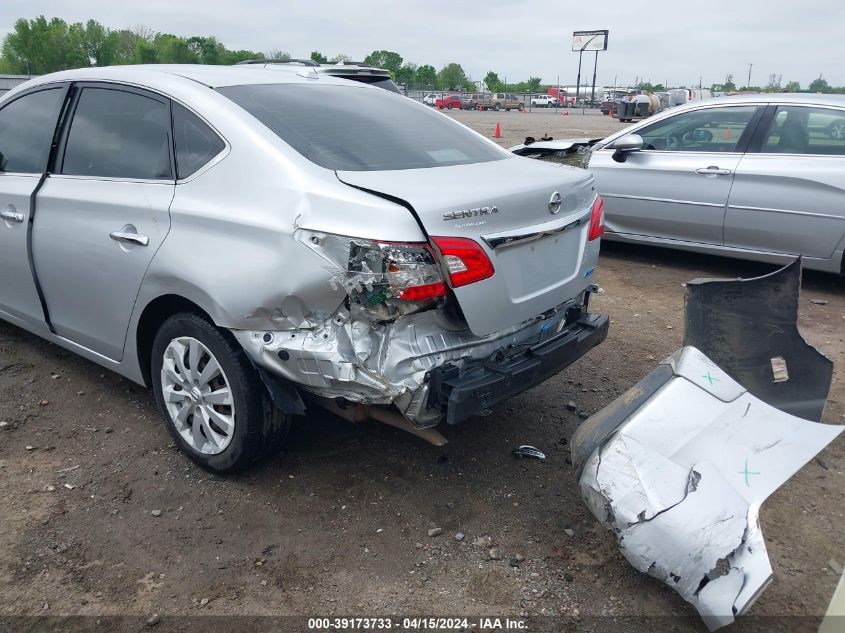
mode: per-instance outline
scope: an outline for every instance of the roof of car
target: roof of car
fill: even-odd
[[[186,79],[213,88],[219,87],[250,84],[307,83],[318,80],[322,83],[348,86],[351,82],[325,74],[317,75],[312,68],[301,66],[294,66],[289,69],[293,72],[268,72],[264,67],[224,66],[189,64],[150,64],[81,68],[39,76],[24,85],[28,86],[59,81],[118,81],[153,87],[162,87],[173,80]]]
[[[390,77],[389,71],[359,62],[353,62],[319,63],[312,60],[299,59],[281,60],[256,59],[240,62],[235,66],[244,67],[251,67],[279,69],[284,70],[300,71],[304,68],[313,68],[315,72],[329,74],[341,74],[358,75],[363,74]]]
[[[747,93],[734,95],[725,95],[711,99],[690,101],[685,104],[686,108],[699,104],[725,103],[727,101],[734,103],[794,103],[845,106],[845,95],[839,94],[805,93]]]

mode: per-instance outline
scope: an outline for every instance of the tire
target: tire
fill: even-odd
[[[152,350],[151,373],[155,399],[166,426],[180,450],[201,467],[216,473],[230,473],[239,471],[280,450],[290,428],[290,416],[276,409],[255,369],[233,336],[195,313],[181,313],[169,317],[161,326],[155,337]],[[203,371],[215,360],[220,370],[204,383],[191,377],[191,358],[194,348],[197,368],[203,363]],[[231,404],[212,404],[205,400],[211,390],[218,394],[227,388]],[[179,422],[175,421],[185,409],[194,409]],[[163,372],[166,354],[169,371]],[[165,381],[167,385],[169,403],[165,398]],[[226,427],[222,420],[231,421],[231,427]],[[202,421],[196,419],[195,414],[202,414]]]
[[[501,108],[501,106],[499,103],[495,103],[493,107],[493,110],[498,112]]]
[[[524,104],[519,104],[518,109],[518,111],[523,112],[525,108]]]
[[[449,110],[453,109],[453,107],[451,103],[450,103],[448,104],[447,105],[447,109]]]

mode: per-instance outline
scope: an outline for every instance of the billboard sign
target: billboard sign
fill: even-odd
[[[572,47],[572,51],[606,51],[609,30],[594,30],[592,31],[577,31],[573,33]]]

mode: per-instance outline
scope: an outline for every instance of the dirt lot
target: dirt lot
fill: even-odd
[[[595,299],[594,308],[612,314],[609,340],[558,376],[496,408],[490,415],[444,431],[451,443],[438,449],[400,431],[373,423],[355,426],[319,412],[295,424],[286,454],[240,476],[223,479],[200,471],[175,450],[155,410],[151,394],[113,374],[11,326],[0,326],[0,615],[138,615],[145,619],[151,615],[355,615],[420,614],[455,615],[566,616],[569,630],[605,630],[616,621],[630,631],[656,630],[640,616],[677,615],[672,631],[704,631],[693,610],[672,591],[633,570],[618,552],[614,538],[597,523],[578,497],[566,444],[581,418],[603,407],[681,345],[683,282],[699,276],[755,275],[770,269],[765,266],[660,250],[605,245],[597,279],[606,292]],[[757,615],[818,616],[824,612],[839,576],[832,568],[845,561],[845,439],[840,438],[775,494],[763,508],[762,521],[776,578],[752,610]],[[824,420],[845,423],[845,284],[832,276],[806,273],[799,322],[805,336],[835,361],[837,369]],[[536,132],[531,117],[542,117],[552,135],[577,130],[589,117],[558,117],[554,128],[548,114],[512,114],[498,114],[508,134]],[[523,442],[537,446],[549,455],[545,462],[515,460],[509,451]],[[456,118],[479,117],[481,128],[496,120],[492,113],[456,113]],[[489,548],[473,544],[487,536],[504,558],[489,561]],[[795,619],[793,629],[815,630],[807,619]],[[429,528],[442,527],[443,535],[428,537]]]
[[[480,111],[444,111],[450,116],[492,139],[504,147],[509,147],[523,142],[526,136],[532,136],[537,139],[547,135],[557,139],[573,137],[591,137],[600,138],[628,126],[611,117],[603,116],[596,110],[586,110],[583,115],[581,110],[563,109],[556,112],[554,109],[535,109],[531,112],[521,112],[514,110],[508,112]],[[497,121],[500,125],[501,139],[493,138]]]

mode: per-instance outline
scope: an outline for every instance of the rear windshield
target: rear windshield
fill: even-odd
[[[413,169],[484,162],[508,158],[507,152],[489,144],[467,129],[449,120],[443,115],[402,96],[356,86],[285,84],[265,84],[222,87],[217,90],[250,113],[301,154],[318,165],[332,170],[371,171]]]

